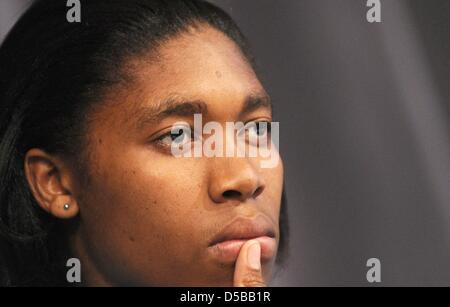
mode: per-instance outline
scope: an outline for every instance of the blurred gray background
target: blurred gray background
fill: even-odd
[[[276,120],[280,121],[280,145],[285,165],[291,234],[289,259],[285,267],[275,278],[273,286],[368,286],[366,260],[373,257],[381,259],[381,286],[450,286],[450,89],[449,82],[450,54],[450,0],[382,0],[381,23],[368,23],[366,19],[366,0],[212,0],[232,15],[250,40],[259,65],[261,77],[274,101]],[[0,41],[31,0],[0,0]]]

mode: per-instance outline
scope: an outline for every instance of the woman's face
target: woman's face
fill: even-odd
[[[106,96],[101,106],[93,111],[89,129],[89,153],[90,181],[88,186],[77,192],[80,223],[71,241],[73,252],[81,260],[84,280],[89,284],[133,284],[183,286],[232,286],[235,257],[242,243],[239,239],[262,236],[262,255],[263,275],[268,280],[275,259],[279,238],[279,216],[282,188],[283,168],[281,162],[270,168],[261,168],[262,157],[174,157],[170,150],[171,141],[170,132],[173,124],[183,121],[193,125],[194,113],[202,113],[203,126],[208,121],[219,122],[225,129],[225,122],[271,121],[271,110],[263,87],[236,45],[222,33],[207,26],[179,35],[165,42],[158,50],[158,56],[142,56],[129,62],[128,68],[133,78],[126,86],[113,89]],[[218,241],[228,241],[214,245]]]

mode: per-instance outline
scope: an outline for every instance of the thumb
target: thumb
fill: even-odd
[[[261,266],[261,248],[260,243],[256,240],[249,240],[241,247],[236,263],[235,267],[234,278],[234,286],[241,287],[262,287],[266,286],[262,275]]]

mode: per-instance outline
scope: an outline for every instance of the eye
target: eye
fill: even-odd
[[[188,126],[173,126],[170,131],[162,135],[155,140],[158,144],[158,145],[169,148],[172,146],[183,146],[194,140],[195,138],[193,130]]]
[[[159,147],[166,151],[170,151],[172,147],[184,148],[186,149],[191,143],[201,139],[201,137],[196,135],[194,130],[191,126],[185,125],[174,125],[169,131],[163,134],[157,138],[153,141]]]
[[[264,139],[268,141],[270,136],[271,128],[271,123],[267,121],[254,121],[247,123],[244,127],[244,131],[247,135],[245,137],[247,142],[253,145],[257,146],[260,141],[264,140]],[[265,144],[261,144],[259,145],[263,145]]]

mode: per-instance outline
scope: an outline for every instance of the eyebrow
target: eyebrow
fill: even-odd
[[[136,124],[137,128],[140,129],[149,124],[156,124],[166,118],[171,116],[188,117],[193,117],[194,114],[200,113],[206,115],[208,112],[207,104],[201,100],[189,100],[177,95],[174,95],[159,102],[157,106],[153,106],[140,108],[137,113],[138,118]],[[242,108],[239,113],[240,118],[248,114],[261,108],[269,109],[270,113],[272,113],[272,105],[270,97],[265,93],[263,94],[250,94],[245,100]]]
[[[266,94],[265,93],[263,94],[251,94],[247,96],[245,100],[242,108],[239,114],[240,119],[241,118],[250,113],[262,108],[264,108],[268,109],[271,114],[272,112],[272,105],[270,97]]]
[[[137,128],[140,129],[149,124],[156,124],[166,118],[171,116],[188,117],[192,116],[197,113],[207,114],[208,111],[206,103],[200,100],[186,100],[179,96],[172,96],[159,102],[157,106],[147,106],[142,108],[138,111]]]

